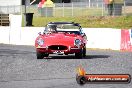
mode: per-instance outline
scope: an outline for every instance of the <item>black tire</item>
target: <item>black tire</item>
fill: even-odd
[[[75,57],[79,59],[81,59],[83,56],[83,50],[81,48],[80,52],[76,53],[75,52]]]
[[[83,85],[85,84],[87,80],[86,79],[84,76],[76,76],[76,80],[78,84]]]
[[[83,50],[83,57],[86,57],[86,47],[84,47]]]
[[[44,57],[42,53],[38,52],[36,53],[37,59],[43,59]]]
[[[37,59],[43,59],[44,57],[48,57],[49,55],[50,54],[40,53],[42,52],[37,52]]]
[[[50,55],[46,53],[47,54],[43,54],[44,57],[48,57]]]

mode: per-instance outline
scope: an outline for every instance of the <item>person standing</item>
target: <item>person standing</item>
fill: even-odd
[[[106,6],[108,11],[108,15],[111,16],[113,15],[114,9],[114,0],[104,0],[104,2]]]

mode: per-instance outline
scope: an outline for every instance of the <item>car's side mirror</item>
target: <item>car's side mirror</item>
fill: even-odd
[[[85,39],[87,40],[87,37],[85,33],[82,33],[81,36]]]
[[[81,35],[82,37],[86,36],[85,33],[82,33]]]
[[[41,32],[39,32],[38,35],[41,35]]]

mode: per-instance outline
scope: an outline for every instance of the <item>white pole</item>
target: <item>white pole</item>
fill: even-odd
[[[98,9],[98,0],[96,0],[96,3]]]
[[[53,8],[53,16],[55,16],[55,5]]]
[[[125,0],[124,1],[124,14],[126,17],[126,4]]]
[[[63,18],[64,16],[64,1],[63,3]]]
[[[25,18],[24,22],[24,26],[26,26],[26,0],[25,0],[24,5],[25,3],[24,7],[25,7],[24,11],[25,9],[24,14],[25,15],[24,18],[25,16],[24,20]]]
[[[73,1],[72,3],[72,17],[73,15]]]
[[[46,19],[48,14],[47,11],[48,13],[47,8],[46,6],[46,8]]]
[[[89,7],[90,9],[91,0],[89,0]]]
[[[33,0],[30,4],[31,5],[37,0]]]
[[[102,17],[104,14],[104,3],[102,1]]]

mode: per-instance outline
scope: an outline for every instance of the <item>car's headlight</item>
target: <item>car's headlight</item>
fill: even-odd
[[[43,45],[44,44],[44,40],[41,38],[40,37],[37,41],[38,45]]]
[[[80,46],[81,44],[81,40],[79,39],[75,39],[74,43],[76,46]]]

